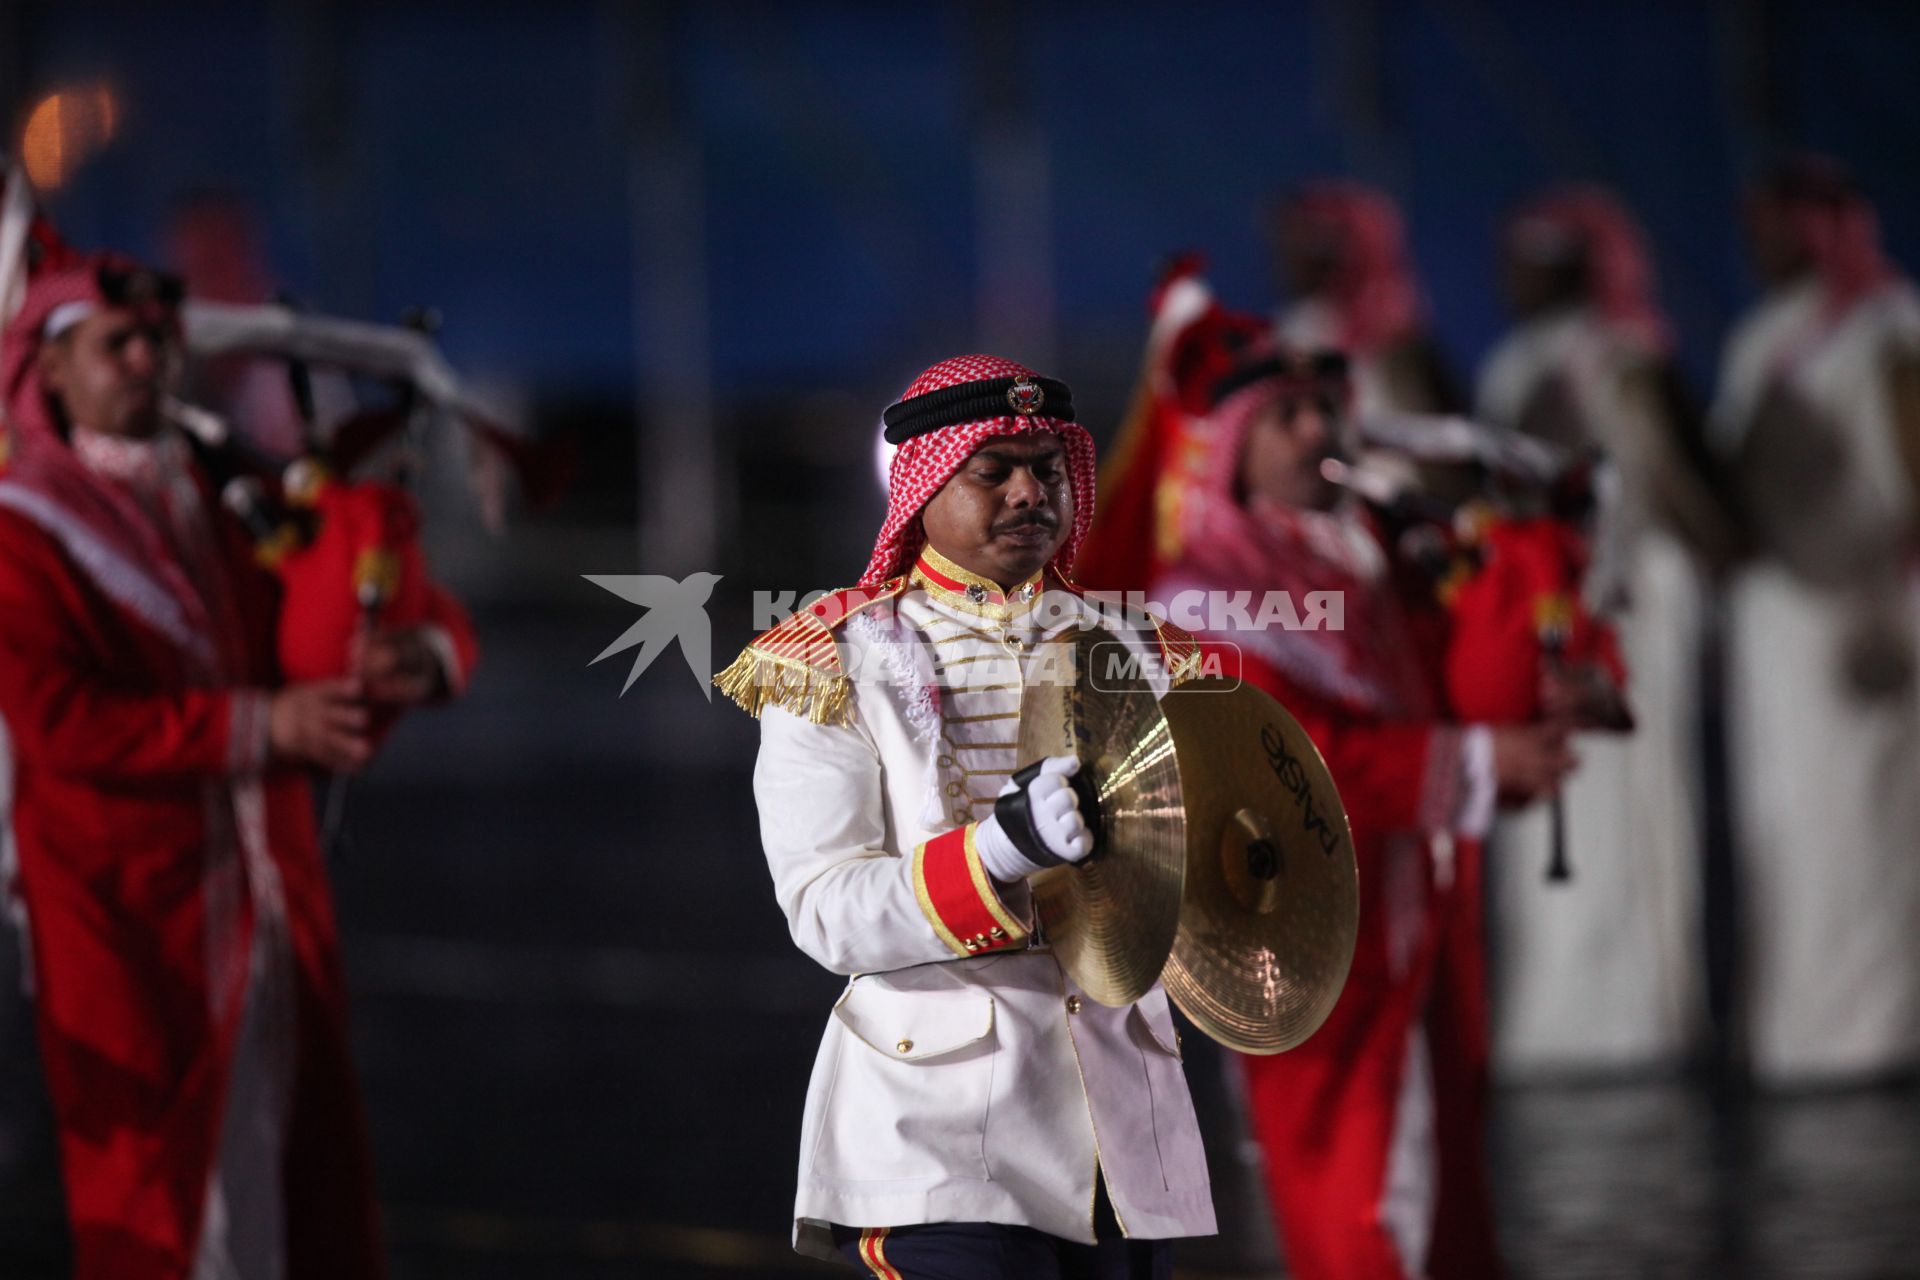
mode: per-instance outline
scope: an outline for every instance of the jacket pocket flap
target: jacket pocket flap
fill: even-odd
[[[835,1016],[864,1043],[883,1055],[901,1061],[918,1061],[950,1054],[986,1039],[994,1029],[994,1002],[991,996],[975,991],[897,992],[876,985],[854,984],[835,1007]]]

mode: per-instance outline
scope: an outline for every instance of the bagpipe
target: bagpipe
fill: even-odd
[[[1456,718],[1499,725],[1538,719],[1545,711],[1541,673],[1577,682],[1579,728],[1629,730],[1632,722],[1624,698],[1625,672],[1613,630],[1590,606],[1584,582],[1590,565],[1590,532],[1607,463],[1596,455],[1579,455],[1524,435],[1455,416],[1391,414],[1360,421],[1355,461],[1329,460],[1327,478],[1356,494],[1373,509],[1398,560],[1428,581],[1450,622],[1444,685]]]
[[[1442,681],[1451,714],[1460,721],[1495,725],[1527,723],[1552,715],[1567,717],[1576,729],[1625,733],[1634,726],[1625,691],[1627,674],[1614,630],[1592,607],[1585,582],[1590,564],[1590,536],[1607,465],[1598,455],[1577,454],[1525,435],[1456,416],[1390,414],[1360,421],[1354,461],[1328,460],[1326,477],[1358,496],[1374,511],[1397,563],[1429,588],[1446,621]],[[1552,882],[1570,880],[1562,805],[1557,794],[1552,803],[1552,844],[1547,876]]]
[[[450,418],[465,430],[475,451],[517,473],[529,507],[550,503],[566,483],[556,451],[508,432],[474,410],[430,343],[438,320],[428,311],[411,312],[401,330],[304,315],[289,308],[219,307],[212,312],[216,341],[207,341],[207,304],[183,306],[183,327],[189,352],[282,359],[301,430],[299,451],[290,458],[273,455],[206,409],[169,397],[164,410],[189,438],[220,499],[251,538],[255,562],[278,578],[280,596],[275,625],[276,658],[282,680],[300,682],[352,675],[365,648],[381,630],[433,626],[447,636],[462,674],[473,658],[473,637],[464,612],[430,577],[422,542],[423,514],[410,488],[420,439],[435,422]],[[324,432],[315,403],[312,362],[382,381],[390,392],[386,403],[356,410]],[[342,835],[348,779],[336,774],[327,781],[321,821],[322,848],[333,850]],[[371,704],[368,735],[377,748],[402,716],[398,704]],[[483,512],[496,524],[502,501],[498,486],[481,490]]]
[[[565,483],[555,449],[510,433],[477,411],[430,344],[438,320],[428,311],[413,311],[399,330],[307,315],[285,306],[239,307],[188,302],[182,309],[187,350],[196,355],[245,355],[283,360],[301,430],[299,450],[291,457],[277,456],[247,438],[219,415],[177,399],[168,399],[166,412],[191,440],[224,505],[252,537],[255,561],[278,577],[281,589],[276,644],[280,675],[291,682],[349,675],[356,644],[381,629],[440,623],[456,612],[430,579],[421,543],[422,515],[410,487],[421,437],[437,422],[451,420],[466,432],[475,451],[518,477],[529,507],[550,503]],[[325,430],[315,404],[312,369],[316,364],[386,384],[386,402],[356,409]],[[496,485],[481,489],[482,511],[495,523],[504,498]],[[396,710],[374,707],[375,740],[390,729]]]
[[[293,458],[277,458],[246,439],[216,414],[176,399],[167,401],[168,416],[186,432],[221,501],[252,538],[255,561],[279,579],[281,594],[276,631],[277,662],[283,679],[298,682],[348,675],[356,639],[379,628],[423,625],[431,621],[432,588],[420,542],[421,518],[404,465],[379,478],[355,474],[381,446],[410,430],[418,394],[403,386],[394,407],[356,414],[323,438],[317,426],[310,369],[303,359],[287,359],[288,375],[302,426],[302,448]],[[376,713],[376,737],[391,727],[394,713],[385,708]]]

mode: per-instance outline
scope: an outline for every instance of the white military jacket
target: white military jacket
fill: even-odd
[[[754,786],[774,889],[798,947],[849,982],[829,1019],[813,1073],[802,1128],[795,1240],[802,1252],[831,1253],[826,1223],[865,1229],[957,1220],[1025,1225],[1071,1241],[1093,1242],[1096,1176],[1103,1172],[1118,1223],[1133,1238],[1199,1236],[1216,1230],[1203,1151],[1166,995],[1158,986],[1130,1008],[1105,1008],[1080,991],[1033,933],[1027,886],[995,883],[984,871],[971,837],[1014,768],[1022,685],[1066,651],[1049,641],[1095,618],[1098,608],[1057,576],[1040,575],[1009,594],[929,550],[904,579],[828,597],[757,639],[716,682],[763,721]],[[1166,626],[1117,634],[1159,674],[1156,689],[1187,677],[1198,659],[1190,636]]]

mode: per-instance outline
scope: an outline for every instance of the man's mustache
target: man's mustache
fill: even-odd
[[[995,535],[1016,531],[1032,527],[1038,527],[1050,531],[1057,530],[1059,520],[1049,512],[1033,512],[991,526],[990,532]]]

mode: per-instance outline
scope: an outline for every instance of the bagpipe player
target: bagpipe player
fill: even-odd
[[[461,690],[478,652],[463,611],[442,589],[420,581],[416,547],[385,547],[392,584],[411,597],[408,610],[383,614],[336,574],[331,604],[316,603],[324,556],[293,576],[275,578],[165,410],[180,351],[179,287],[168,279],[115,254],[79,254],[57,244],[38,260],[0,349],[6,456],[0,484],[0,700],[14,753],[18,896],[25,908],[39,1046],[54,1110],[76,1276],[83,1280],[179,1280],[191,1276],[355,1278],[384,1275],[365,1125],[349,1052],[338,936],[309,784],[310,771],[351,775],[371,760],[378,723]],[[342,639],[323,674],[289,681],[283,661],[325,630]],[[288,603],[299,597],[301,624],[288,628]]]

